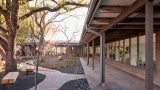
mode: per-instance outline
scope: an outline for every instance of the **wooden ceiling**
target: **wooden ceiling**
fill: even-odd
[[[95,4],[91,4],[90,7],[88,16],[86,20],[89,20],[87,21],[86,21],[85,25],[87,24],[89,28],[95,31],[100,33],[104,33],[105,31],[106,37],[106,42],[114,41],[117,40],[131,37],[140,35],[144,35],[145,29],[145,12],[144,8],[145,2],[148,0],[98,0],[97,1]],[[154,8],[154,31],[159,30],[160,30],[160,0],[153,0]],[[99,43],[99,40],[97,36],[89,32],[84,28],[81,38],[81,40],[85,42],[89,42],[94,39],[96,40],[95,42]],[[100,1],[101,1],[99,5],[98,6],[98,1]],[[92,0],[91,3],[93,3],[95,0]]]

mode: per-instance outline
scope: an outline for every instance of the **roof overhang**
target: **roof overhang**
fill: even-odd
[[[88,42],[89,42],[94,39],[98,37],[97,36],[87,31],[85,27],[86,25],[91,29],[99,33],[105,33],[106,35],[106,42],[108,42],[123,38],[131,37],[134,36],[144,34],[145,28],[145,12],[144,7],[145,3],[149,0],[92,0],[90,4],[89,9],[86,20],[84,25],[83,32],[81,36],[81,41],[83,41],[79,43]],[[153,0],[154,8],[154,30],[160,30],[160,0]]]

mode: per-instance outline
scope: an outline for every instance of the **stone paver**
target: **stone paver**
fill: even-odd
[[[60,72],[55,70],[43,68],[39,68],[39,73],[42,73],[46,75],[46,77],[39,85],[38,83],[37,90],[57,90],[65,83],[71,80],[84,78],[84,75],[70,74]],[[34,87],[29,90],[35,90],[35,87]]]
[[[90,65],[86,65],[86,59],[85,61],[82,57],[81,60],[85,73],[85,76],[87,79],[90,86],[91,90],[145,90],[144,86],[145,88],[144,80],[132,75],[118,69],[113,67],[106,64],[105,69],[106,75],[105,73],[106,79],[106,85],[107,86],[103,87],[99,85],[97,84],[99,84],[100,76],[99,72],[100,70],[99,65],[100,65],[98,60],[95,60],[95,70],[92,70],[91,63],[92,65],[92,59],[90,59]],[[156,86],[155,85],[154,90],[160,90],[160,87]]]

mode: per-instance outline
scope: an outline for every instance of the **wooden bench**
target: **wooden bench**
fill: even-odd
[[[29,72],[34,72],[34,68],[26,68],[26,74],[27,76]]]
[[[63,57],[62,56],[58,56],[57,59],[59,60],[63,60]]]
[[[26,73],[27,76],[29,72],[34,72],[34,67],[29,65],[23,65],[25,66],[20,66],[20,68],[18,68]]]
[[[6,75],[4,75],[6,76],[2,78],[2,84],[8,84],[15,83],[17,78],[19,74],[19,72],[10,72]]]

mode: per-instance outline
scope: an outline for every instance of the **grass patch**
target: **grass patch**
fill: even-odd
[[[5,71],[1,71],[0,74],[0,76],[4,76],[5,75]]]
[[[21,74],[25,74],[26,72],[19,69],[18,68],[18,72]]]
[[[58,61],[51,63],[45,63],[47,62],[40,63],[40,65],[39,66],[47,68],[53,68],[66,67],[75,67],[76,65],[76,59],[74,58],[70,59],[69,59],[62,61]]]

